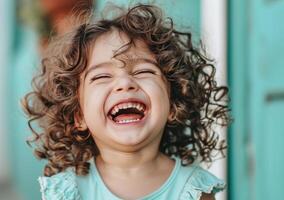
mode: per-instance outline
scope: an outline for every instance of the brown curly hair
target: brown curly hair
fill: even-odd
[[[36,143],[35,153],[40,158],[48,160],[43,175],[50,176],[66,169],[71,166],[75,167],[77,174],[84,175],[88,173],[89,167],[88,160],[100,154],[92,137],[88,137],[88,131],[78,131],[75,126],[74,115],[80,111],[78,92],[81,74],[87,67],[92,44],[101,35],[114,29],[125,33],[130,39],[128,46],[134,45],[134,41],[141,40],[146,43],[151,52],[155,55],[158,65],[170,84],[171,119],[167,122],[160,145],[160,151],[169,156],[176,156],[181,158],[184,165],[188,165],[200,157],[202,161],[211,162],[214,151],[219,152],[226,148],[224,141],[219,139],[218,135],[213,130],[213,126],[217,124],[224,126],[229,123],[228,106],[228,88],[224,86],[219,87],[214,79],[215,73],[215,68],[211,60],[206,57],[201,49],[193,47],[191,32],[180,32],[175,29],[171,18],[164,18],[160,9],[155,6],[140,4],[126,10],[120,10],[120,14],[110,19],[106,18],[98,20],[87,20],[74,28],[73,32],[55,40],[49,47],[49,52],[42,60],[40,74],[33,79],[34,90],[25,96],[22,101],[24,109],[30,118],[28,124],[34,135],[33,139],[28,140],[29,144]],[[37,121],[39,125],[38,129],[32,127],[32,121]]]

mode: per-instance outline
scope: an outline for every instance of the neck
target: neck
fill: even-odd
[[[161,166],[159,164],[169,160],[166,156],[159,152],[158,149],[151,149],[147,148],[140,151],[132,152],[123,152],[115,151],[111,149],[104,149],[102,152],[100,149],[100,155],[97,157],[96,162],[98,169],[102,175],[107,174],[111,176],[120,177],[138,176],[143,176],[148,175],[152,173]]]
[[[96,162],[97,168],[104,182],[111,191],[115,194],[123,199],[136,199],[151,193],[159,188],[162,184],[166,182],[172,171],[174,167],[174,161],[170,159],[161,153],[157,151],[149,151],[149,148],[145,148],[148,150],[144,150],[130,153],[113,151],[100,151],[101,155],[97,157]]]

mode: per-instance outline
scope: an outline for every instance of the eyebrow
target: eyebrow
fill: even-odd
[[[155,60],[147,58],[141,57],[137,58],[127,58],[125,62],[127,63],[131,63],[131,65],[139,63],[150,63],[156,66],[158,66],[158,64]],[[104,62],[94,65],[93,65],[88,69],[87,70],[84,76],[84,81],[85,79],[90,72],[98,68],[100,68],[107,65],[114,65],[114,62],[112,61],[106,61],[108,62]]]

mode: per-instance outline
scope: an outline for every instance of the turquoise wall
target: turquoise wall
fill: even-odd
[[[21,108],[20,100],[25,94],[31,90],[31,81],[32,77],[35,73],[35,70],[38,65],[38,43],[36,34],[27,28],[18,25],[16,38],[17,42],[15,51],[12,55],[11,70],[10,77],[11,82],[10,84],[13,89],[11,92],[11,98],[9,102],[10,110],[9,114],[10,118],[10,132],[9,136],[11,144],[11,157],[13,175],[13,179],[16,184],[18,190],[24,199],[40,199],[39,187],[38,185],[37,178],[42,172],[42,167],[43,163],[38,161],[33,155],[33,149],[29,147],[25,141],[31,134],[30,130],[27,125],[27,120]]]
[[[229,78],[232,91],[232,100],[233,116],[235,120],[230,131],[229,178],[230,182],[229,195],[230,199],[235,200],[254,200],[283,199],[282,188],[284,184],[284,158],[282,154],[284,151],[284,119],[283,115],[284,107],[284,62],[283,58],[284,46],[284,1],[276,0],[250,0],[252,1],[241,0],[235,1],[231,0],[229,4],[229,45],[228,49],[229,55]]]
[[[39,174],[40,169],[39,164],[32,155],[32,151],[26,144],[25,139],[30,133],[27,128],[26,120],[21,110],[19,100],[30,87],[30,81],[32,69],[34,66],[33,60],[36,60],[37,56],[35,45],[35,36],[24,30],[17,19],[17,0],[5,0],[0,3],[3,9],[1,21],[1,34],[0,38],[1,50],[0,60],[1,68],[5,68],[5,74],[0,75],[4,77],[6,86],[4,98],[5,106],[1,106],[1,111],[5,110],[5,122],[0,121],[7,126],[7,141],[8,163],[12,186],[22,199],[40,199],[39,190],[36,178]]]
[[[29,27],[25,27],[17,21],[15,25],[14,32],[13,47],[11,55],[10,53],[11,59],[9,66],[9,82],[10,88],[8,93],[9,97],[8,105],[9,111],[7,115],[9,118],[9,133],[8,135],[10,143],[9,147],[12,177],[12,180],[15,185],[18,192],[23,199],[40,199],[40,195],[37,177],[41,174],[43,163],[38,161],[33,155],[33,149],[28,146],[26,142],[27,138],[31,135],[31,133],[27,125],[27,120],[21,107],[20,100],[25,94],[31,90],[31,80],[35,72],[35,70],[38,65],[38,46],[37,35]]]
[[[249,16],[247,2],[246,0],[237,0],[239,1],[230,0],[228,6],[228,70],[229,72],[228,77],[230,89],[230,93],[232,112],[232,116],[234,120],[230,128],[228,136],[229,150],[228,161],[228,179],[229,183],[228,188],[228,195],[230,200],[249,200],[249,180],[250,166],[248,160],[249,143],[248,128],[248,94],[249,96],[248,83],[249,78],[248,71],[248,61],[249,57],[248,52],[248,23],[249,25],[248,16]]]

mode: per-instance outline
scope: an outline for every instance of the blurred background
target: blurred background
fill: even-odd
[[[216,200],[254,200],[283,199],[281,192],[284,182],[284,110],[284,21],[284,0],[190,0],[158,0],[151,1],[163,8],[167,15],[171,16],[180,27],[190,27],[195,41],[202,40],[210,57],[214,58],[217,69],[217,80],[219,84],[229,84],[232,113],[234,121],[228,130],[218,130],[223,138],[228,141],[228,150],[226,158],[218,160],[209,168],[215,175],[226,180],[228,186],[226,191],[219,193]],[[97,0],[93,2],[86,0],[0,0],[0,22],[1,26],[0,37],[0,178],[0,200],[34,200],[41,199],[37,179],[42,173],[44,162],[36,160],[32,154],[32,149],[24,142],[31,134],[27,126],[27,121],[21,109],[19,101],[31,88],[31,80],[40,61],[40,57],[51,35],[61,35],[73,26],[68,19],[74,7],[79,7],[81,1],[94,5],[98,14],[106,4],[106,0]],[[136,1],[117,0],[113,3],[126,5]],[[145,0],[135,2],[149,2]]]

